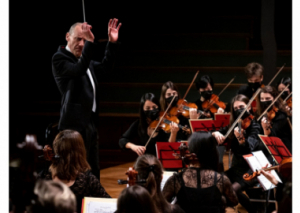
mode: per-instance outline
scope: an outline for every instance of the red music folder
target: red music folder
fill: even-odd
[[[156,142],[156,147],[157,157],[161,162],[164,168],[173,169],[179,169],[183,168],[183,164],[181,159],[176,159],[173,155],[173,153],[177,153],[180,154],[179,147],[181,143],[186,143],[187,146],[187,141],[182,141],[180,142]]]
[[[277,164],[280,164],[283,159],[287,158],[292,157],[292,155],[280,138],[271,136],[271,137],[263,135],[258,135],[261,140],[266,147],[270,154]]]

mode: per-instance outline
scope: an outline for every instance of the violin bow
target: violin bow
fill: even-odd
[[[281,92],[272,102],[264,111],[257,120],[258,122],[262,117],[268,110],[268,108],[269,110],[271,106],[279,99],[281,95],[288,86],[290,86],[290,84],[289,84],[284,88],[285,89],[281,91]]]
[[[85,9],[84,0],[82,0],[83,12],[83,16],[84,22],[86,22],[85,11]]]
[[[183,99],[184,101],[188,93],[196,78],[199,72],[199,70],[198,70],[195,75],[190,85],[189,86],[189,87],[186,92],[184,96],[183,95]],[[182,102],[179,107],[178,107],[179,109],[182,105]]]
[[[220,96],[225,90],[234,80],[236,76],[233,76],[235,77],[230,80],[230,81],[223,89],[219,94],[218,97],[220,97]]]
[[[236,125],[238,121],[239,121],[246,111],[247,109],[251,104],[261,90],[261,88],[258,88],[254,95],[251,98],[245,108],[235,121],[229,129],[224,137],[225,137],[225,139],[227,138]],[[271,86],[270,85],[278,74],[282,71],[285,65],[285,62],[284,64],[281,68],[275,75],[271,80],[267,86]]]
[[[176,96],[175,95],[169,104],[163,115],[159,121],[157,125],[149,138],[146,144],[145,143],[145,148],[146,148],[151,139],[155,133],[162,120],[164,119],[164,117],[172,104]]]
[[[286,103],[286,102],[292,94],[292,92],[282,101],[285,103]]]

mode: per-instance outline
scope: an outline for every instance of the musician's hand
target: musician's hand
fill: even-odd
[[[239,133],[239,128],[237,127],[234,128],[234,133],[236,137],[237,138],[239,143],[241,144],[245,142],[244,137],[244,131],[245,130],[241,129],[241,133]]]
[[[201,112],[197,113],[197,109],[195,108],[189,108],[190,119],[197,119],[200,117],[200,113]]]
[[[174,133],[172,134],[177,134],[177,133],[179,130],[178,124],[172,121],[170,124],[171,134]]]
[[[272,173],[271,175],[271,171],[267,171],[261,170],[261,174],[263,174],[272,184],[277,185],[278,183],[278,181]]]
[[[114,18],[113,20],[111,19],[109,20],[108,27],[108,34],[109,42],[115,43],[116,41],[117,43],[119,32],[119,30],[122,24],[120,22],[118,26],[117,27],[118,21],[118,19]]]
[[[143,146],[132,145],[130,148],[140,156],[144,154],[146,150],[147,149]]]
[[[218,114],[223,114],[225,112],[223,108],[219,107],[217,111]]]
[[[86,41],[94,42],[94,36],[92,32],[91,33],[92,26],[87,24],[87,22],[84,22],[81,27],[82,27],[82,32],[83,36]]]
[[[217,142],[219,145],[223,143],[225,139],[226,138],[222,135],[224,134],[219,133],[221,132],[216,131],[211,134],[216,138]]]
[[[270,122],[265,118],[267,117],[263,117],[261,121],[262,128],[265,130],[269,130],[270,128]]]

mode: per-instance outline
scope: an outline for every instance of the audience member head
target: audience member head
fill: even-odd
[[[36,199],[32,200],[32,204],[29,208],[29,213],[74,213],[76,210],[76,201],[75,196],[71,190],[64,184],[60,182],[48,181],[40,180],[36,182],[34,190],[34,194],[36,195]]]
[[[212,170],[217,171],[218,167],[219,157],[218,152],[216,146],[217,146],[217,142],[215,138],[211,134],[211,133],[203,131],[198,131],[200,132],[194,132],[190,137],[188,141],[188,148],[190,152],[191,153],[195,153],[197,156],[198,160],[200,164],[200,168],[204,169],[208,169]]]
[[[91,169],[86,159],[86,152],[84,142],[82,137],[80,133],[74,130],[64,130],[57,134],[54,140],[53,145],[54,154],[59,156],[58,161],[54,161],[50,167],[52,174],[52,178],[56,177],[62,180],[66,180],[70,181],[75,179],[78,173],[82,172],[86,172],[86,171]]]
[[[152,199],[149,193],[144,187],[138,185],[134,185],[124,189],[121,193],[118,198],[117,205],[117,211],[114,213],[156,213],[157,211]]]

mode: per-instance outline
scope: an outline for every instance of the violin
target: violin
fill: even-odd
[[[175,116],[170,116],[166,114],[165,115],[163,118],[163,114],[165,113],[161,112],[160,111],[160,115],[158,119],[151,122],[149,126],[151,129],[155,129],[160,120],[162,119],[161,123],[159,124],[158,128],[163,130],[167,133],[170,133],[171,131],[171,127],[170,125],[172,121],[175,123],[177,123],[179,128],[186,132],[187,134],[191,134],[191,130],[190,129],[179,124],[179,119]]]
[[[284,175],[290,175],[291,170],[292,166],[292,157],[287,158],[283,159],[279,165],[274,166],[266,168],[264,168],[255,172],[252,172],[254,173],[250,175],[247,173],[243,175],[243,179],[248,181],[253,179],[261,174],[261,170],[268,171],[273,170],[279,168],[280,172]]]
[[[195,153],[190,153],[186,144],[185,143],[181,143],[181,144],[178,149],[179,149],[180,153],[181,154],[175,153],[173,153],[173,156],[177,159],[182,159],[184,167],[200,167],[200,165],[197,157]]]
[[[125,173],[128,177],[127,176],[127,180],[125,180],[119,179],[118,182],[119,185],[126,184],[128,184],[128,186],[133,186],[131,185],[146,183],[146,180],[139,180],[138,182],[137,177],[138,173],[133,167],[129,167],[128,171]]]
[[[53,150],[49,145],[45,145],[43,149],[43,155],[39,156],[39,158],[43,158],[47,161],[52,161],[59,158],[59,156],[54,154]]]
[[[181,115],[189,119],[190,117],[189,109],[192,108],[197,109],[197,113],[200,113],[200,115],[205,115],[207,117],[209,116],[210,118],[210,114],[200,110],[198,110],[198,106],[194,103],[189,103],[183,99],[180,99],[175,106],[170,109],[169,114],[171,116],[177,116]]]
[[[219,101],[219,97],[217,95],[213,94],[212,94],[209,100],[205,100],[202,104],[202,107],[204,111],[208,111],[208,110],[212,113],[216,113],[219,107],[225,110],[226,106],[224,102]]]
[[[267,118],[270,122],[276,115],[276,112],[278,112],[278,108],[274,105],[273,105],[271,110],[268,112],[267,113]]]
[[[292,97],[288,98],[288,100],[286,100],[286,105],[290,108],[292,108]]]

